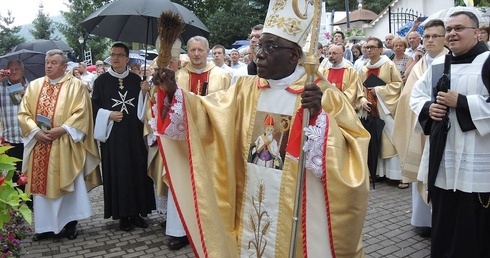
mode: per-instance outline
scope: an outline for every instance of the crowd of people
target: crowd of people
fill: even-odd
[[[191,243],[197,257],[287,257],[291,243],[299,247],[298,254],[314,257],[363,257],[362,229],[368,205],[369,183],[385,178],[396,181],[399,189],[411,188],[413,209],[411,224],[424,229],[423,235],[431,237],[431,257],[490,257],[485,245],[490,238],[490,153],[487,147],[490,124],[489,27],[481,27],[475,15],[466,11],[453,13],[445,24],[442,20],[428,20],[421,35],[414,28],[404,37],[387,34],[384,39],[369,37],[361,43],[348,44],[342,31],[335,31],[331,44],[316,46],[319,68],[316,74],[308,74],[304,63],[306,34],[289,32],[273,21],[275,16],[290,17],[292,10],[270,7],[265,23],[252,27],[247,55],[231,50],[228,64],[224,45],[209,46],[207,38],[196,36],[188,39],[186,59],[180,55],[180,43],[175,45],[169,65],[159,68],[156,60],[147,66],[129,63],[129,48],[120,42],[111,46],[110,67],[98,60],[96,74],[88,72],[85,62],[67,71],[68,59],[61,49],[46,52],[45,76],[30,82],[25,79],[21,60],[11,60],[5,68],[11,70],[0,86],[0,115],[3,138],[15,147],[7,153],[21,159],[16,168],[30,177],[25,190],[33,196],[35,233],[32,239],[37,242],[63,233],[68,240],[78,237],[77,221],[90,217],[92,213],[87,191],[103,184],[104,218],[118,220],[120,230],[127,231],[148,226],[145,216],[156,210],[166,216],[165,233],[171,237],[167,245],[174,251]],[[294,230],[291,225],[296,197],[302,199],[298,238],[289,241]],[[302,196],[294,195],[301,164],[300,157],[305,159],[304,192]],[[369,119],[382,121],[379,136],[362,122]],[[21,87],[22,99],[16,101],[8,88],[16,85]],[[297,22],[306,29],[311,23],[311,17]],[[303,129],[308,138],[304,144],[301,140]],[[378,146],[373,153],[370,147],[374,142]]]

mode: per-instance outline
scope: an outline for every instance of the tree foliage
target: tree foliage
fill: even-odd
[[[237,40],[247,38],[253,26],[259,24],[263,24],[267,11],[269,0],[236,0],[232,1],[226,0],[210,0],[206,1],[196,0],[176,0],[172,2],[178,3],[193,11],[203,22],[207,26],[211,33],[210,40],[210,45],[221,44],[228,47]]]
[[[199,0],[172,0],[172,2],[177,3],[189,9],[198,17],[204,22],[205,19],[213,14],[215,10],[224,9],[229,9],[233,1],[225,0],[209,0],[205,1]],[[237,0],[240,1],[242,0]]]
[[[250,33],[252,27],[258,24],[263,24],[266,16],[268,5],[268,0],[251,1],[247,0],[234,0],[228,10],[223,8],[217,10],[210,16],[206,18],[206,23],[211,32],[210,42],[212,45],[217,44],[221,44],[228,47],[237,40],[246,39]]]
[[[108,0],[68,0],[67,6],[69,7],[69,11],[65,12],[61,12],[67,24],[57,24],[58,28],[65,37],[68,44],[74,48],[77,53],[81,53],[82,47],[78,40],[81,36],[84,39],[83,48],[85,50],[91,49],[93,62],[98,59],[103,59],[105,58],[108,47],[110,41],[104,37],[90,35],[80,24],[85,18],[98,8],[111,1]],[[78,55],[81,60],[83,55]]]
[[[0,15],[0,55],[6,54],[12,50],[12,48],[19,44],[24,42],[25,40],[24,38],[18,35],[18,34],[22,26],[12,26],[15,20],[12,16],[12,12],[7,10],[7,16],[5,17]]]
[[[490,6],[490,1],[488,0],[474,0],[474,6],[479,7],[486,7]],[[454,2],[455,6],[465,6],[465,4],[463,0],[455,0]]]
[[[47,16],[44,12],[42,2],[39,7],[38,15],[37,15],[36,19],[33,20],[33,29],[29,30],[34,39],[51,39],[51,37],[54,32],[53,22],[52,19]]]

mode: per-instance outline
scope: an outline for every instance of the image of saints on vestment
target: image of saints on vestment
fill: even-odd
[[[252,135],[252,139],[256,139],[252,143],[250,147],[248,162],[253,163],[257,165],[281,170],[285,156],[285,147],[286,149],[289,133],[289,129],[291,121],[291,116],[262,112],[257,112],[257,116]]]

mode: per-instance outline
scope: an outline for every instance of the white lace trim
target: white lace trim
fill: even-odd
[[[158,95],[156,91],[154,94],[154,98],[155,102],[154,103],[151,107],[152,111],[152,117],[148,120],[148,124],[150,127],[152,131],[147,136],[147,142],[148,146],[152,146],[157,140],[157,134],[158,136],[157,127],[157,122],[156,122],[158,117],[157,98]]]
[[[307,140],[303,148],[305,152],[306,161],[305,162],[305,168],[310,169],[319,180],[323,182],[325,181],[325,175],[323,174],[324,152],[324,142],[326,131],[327,125],[327,117],[326,113],[323,109],[318,116],[315,125],[310,125],[304,129]]]
[[[147,136],[147,142],[148,146],[151,146],[149,147],[153,146],[153,145],[156,141],[157,139],[155,133],[156,132],[150,132]]]
[[[172,112],[168,113],[170,120],[169,126],[165,129],[164,136],[165,136],[171,139],[178,140],[187,140],[186,130],[187,132],[187,127],[184,114],[183,101],[183,96],[182,89],[178,88],[174,95],[175,100],[176,98],[176,103],[170,107]],[[165,104],[169,104],[167,98],[165,98]]]

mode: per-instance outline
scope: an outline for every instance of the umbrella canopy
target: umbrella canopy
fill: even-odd
[[[6,68],[8,61],[17,59],[22,61],[24,65],[24,76],[30,81],[45,75],[45,70],[44,72],[45,64],[45,53],[38,52],[22,49],[5,55],[0,57],[0,67]]]
[[[116,0],[99,8],[87,17],[81,24],[89,33],[110,38],[115,40],[129,42],[134,42],[155,44],[158,34],[158,19],[162,12],[169,11],[180,14],[185,23],[184,31],[181,36],[184,42],[194,36],[201,35],[199,36],[209,37],[209,30],[193,13],[184,7],[169,0],[141,0],[137,1],[131,0]]]
[[[400,36],[403,37],[405,37],[412,27],[414,23],[413,21],[410,21],[399,28],[396,33]],[[420,24],[417,28],[417,32],[421,35],[423,35],[423,26],[421,25]]]
[[[383,129],[386,123],[378,117],[369,115],[366,117],[361,117],[361,122],[365,128],[371,135],[371,137],[368,148],[368,167],[370,174],[372,184],[374,190],[375,186],[376,176],[378,162],[379,152],[381,148],[381,142]]]
[[[489,17],[484,14],[479,8],[473,7],[460,6],[456,6],[438,11],[429,16],[425,21],[421,23],[421,25],[425,25],[428,21],[435,19],[440,19],[446,23],[449,18],[449,16],[455,12],[462,11],[468,11],[474,13],[478,19],[480,24],[478,25],[483,26],[488,26],[489,24]]]
[[[441,121],[433,121],[432,124],[429,139],[430,143],[429,148],[429,157],[428,180],[428,199],[429,201],[434,188],[437,175],[445,148],[446,145],[447,135],[450,128],[450,121],[448,116],[449,112],[449,108],[446,114]],[[436,85],[436,89],[434,91],[434,99],[436,99],[435,97],[439,91],[447,92],[450,87],[450,77],[449,72],[451,55],[449,54],[445,56],[444,71],[442,77],[438,81]]]
[[[247,46],[251,43],[247,40],[236,40],[231,46],[232,49],[237,49],[243,46]]]
[[[37,39],[39,40],[35,40],[24,43],[18,44],[20,45],[15,46],[12,52],[17,51],[23,49],[40,52],[46,53],[48,51],[54,49],[59,49],[63,51],[73,51],[73,50],[69,45],[62,41],[57,40],[53,40]]]

